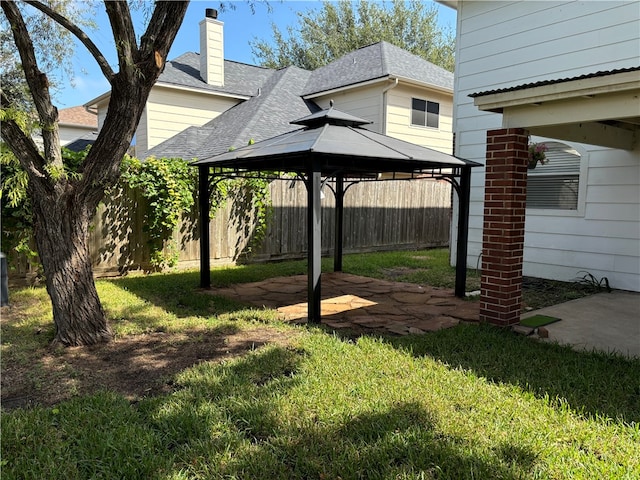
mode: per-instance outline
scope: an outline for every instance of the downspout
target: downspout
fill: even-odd
[[[387,92],[397,86],[399,81],[397,77],[394,79],[389,79],[395,82],[383,89],[382,94],[382,119],[381,124],[382,128],[380,133],[387,136]]]

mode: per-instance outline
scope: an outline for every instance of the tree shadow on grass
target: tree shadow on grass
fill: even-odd
[[[217,296],[212,292],[204,291],[198,288],[199,278],[199,272],[180,272],[154,275],[125,277],[106,281],[135,295],[140,298],[173,314],[179,318],[194,316],[208,317],[246,309],[247,305],[223,297]]]
[[[481,455],[467,439],[441,433],[438,428],[436,418],[420,404],[408,402],[356,415],[348,419],[328,425],[319,424],[287,429],[279,434],[282,440],[268,443],[235,458],[228,473],[232,475],[251,471],[250,478],[261,478],[255,466],[264,465],[271,469],[264,478],[288,478],[292,479],[325,478],[355,479],[368,478],[440,478],[444,479],[487,478],[515,479],[524,477],[532,470],[536,460],[535,453],[523,447],[511,446]],[[508,453],[517,448],[520,454],[517,458]]]
[[[566,402],[577,413],[595,416],[599,415],[629,423],[640,421],[640,360],[627,358],[617,355],[594,352],[578,352],[567,346],[539,342],[514,334],[509,330],[483,325],[462,325],[426,335],[385,339],[393,346],[409,351],[415,356],[429,356],[455,368],[460,367],[497,383],[510,383],[541,398],[549,397],[552,403]]]
[[[57,406],[55,411],[37,409],[3,420],[3,437],[23,440],[2,442],[2,456],[12,460],[2,468],[8,479],[29,472],[31,478],[222,478],[262,479],[357,478],[492,478],[513,479],[527,477],[535,467],[537,455],[525,447],[505,444],[481,452],[469,440],[443,433],[438,426],[439,419],[421,404],[410,402],[385,405],[364,412],[356,403],[336,409],[335,414],[314,404],[321,399],[326,406],[328,392],[319,392],[308,400],[308,407],[295,412],[295,405],[302,405],[296,391],[307,374],[303,370],[307,350],[291,347],[266,347],[229,363],[217,364],[206,362],[179,374],[176,379],[179,390],[170,395],[155,397],[130,405],[122,397],[109,393],[75,399]]]
[[[317,398],[308,398],[308,407],[297,412],[282,411],[281,398],[297,394],[290,392],[299,385],[300,379],[297,374],[306,350],[276,348],[263,351],[226,366],[201,365],[178,381],[184,390],[175,396],[175,401],[160,400],[145,407],[144,414],[156,420],[152,426],[164,434],[174,432],[170,437],[166,437],[167,447],[178,459],[173,471],[196,476],[252,479],[273,478],[301,479],[316,478],[397,478],[426,476],[430,478],[521,478],[533,469],[537,455],[522,446],[502,445],[482,458],[467,440],[439,432],[437,419],[419,403],[408,402],[352,415],[338,408],[335,415],[318,418],[323,407],[316,408],[314,402],[320,400],[327,393],[317,392]],[[347,410],[359,410],[355,404]],[[226,424],[226,429],[219,426],[221,421]]]

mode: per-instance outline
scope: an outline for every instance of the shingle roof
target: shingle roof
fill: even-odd
[[[97,128],[98,126],[97,114],[89,112],[82,106],[76,106],[59,110],[59,123],[61,124],[76,125]]]
[[[398,76],[453,91],[453,74],[419,57],[386,42],[379,42],[350,53],[326,66],[311,72],[296,67],[274,70],[229,61],[225,61],[225,87],[215,87],[208,85],[199,77],[199,54],[187,53],[168,63],[158,82],[198,88],[205,90],[251,96],[247,100],[226,111],[202,127],[191,127],[149,150],[146,154],[158,157],[205,158],[228,151],[230,147],[242,147],[251,139],[258,141],[295,130],[300,128],[288,122],[320,110],[315,103],[302,99],[305,95],[356,84],[379,78]]]
[[[617,69],[605,71],[601,71],[570,77],[549,80],[545,80],[498,89],[485,91],[469,94],[469,97],[474,98],[489,95],[491,94],[504,93],[538,87],[542,86],[558,84],[573,81],[606,76],[622,73],[640,71],[640,66],[636,66],[634,67]]]
[[[302,94],[306,96],[371,80],[381,78],[397,76],[453,91],[453,82],[454,74],[390,43],[382,41],[356,50],[347,54],[331,63],[313,71],[311,77]]]
[[[262,87],[261,94],[235,106],[201,127],[191,127],[151,149],[147,154],[159,157],[179,157],[187,159],[204,158],[228,151],[230,147],[240,147],[246,145],[250,139],[258,141],[301,128],[288,122],[319,110],[316,104],[301,99],[301,93],[311,73],[296,67],[290,67],[276,71],[272,71],[273,75],[269,79]]]
[[[80,152],[86,149],[86,146],[93,145],[98,136],[98,132],[91,132],[68,143],[65,147],[70,150],[76,152]]]
[[[207,91],[224,93],[233,95],[250,96],[256,95],[258,90],[267,79],[275,72],[271,69],[250,65],[228,60],[224,60],[225,78],[225,85],[220,87],[207,84],[200,76],[200,54],[188,52],[172,60],[167,62],[164,70],[158,79],[159,83],[169,84],[189,87]]]

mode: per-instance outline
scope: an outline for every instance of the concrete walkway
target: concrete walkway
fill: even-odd
[[[556,341],[562,344],[568,344],[577,349],[615,352],[630,357],[640,357],[640,293],[620,291],[614,291],[610,293],[601,293],[522,314],[522,318],[527,318],[539,314],[560,318],[560,321],[545,326],[549,333],[548,341]]]

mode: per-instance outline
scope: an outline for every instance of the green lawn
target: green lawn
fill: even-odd
[[[259,325],[290,333],[294,339],[289,346],[265,346],[225,362],[204,362],[180,372],[173,379],[173,392],[132,402],[112,392],[96,392],[51,406],[2,411],[1,475],[3,479],[83,479],[87,478],[162,479],[607,479],[640,479],[640,362],[611,355],[577,352],[486,326],[466,325],[423,336],[345,339],[319,328],[291,327],[276,322],[274,312],[254,310],[196,291],[198,273],[190,272],[98,281],[98,289],[115,331],[119,338],[149,332],[219,331],[221,327],[243,330]],[[2,324],[2,362],[35,362],[53,334],[43,288],[10,292],[16,321]],[[395,276],[417,274],[407,269],[420,265],[420,273],[445,271],[439,250],[346,256],[344,269],[352,273]],[[218,285],[304,272],[304,261],[214,270],[212,279]]]

